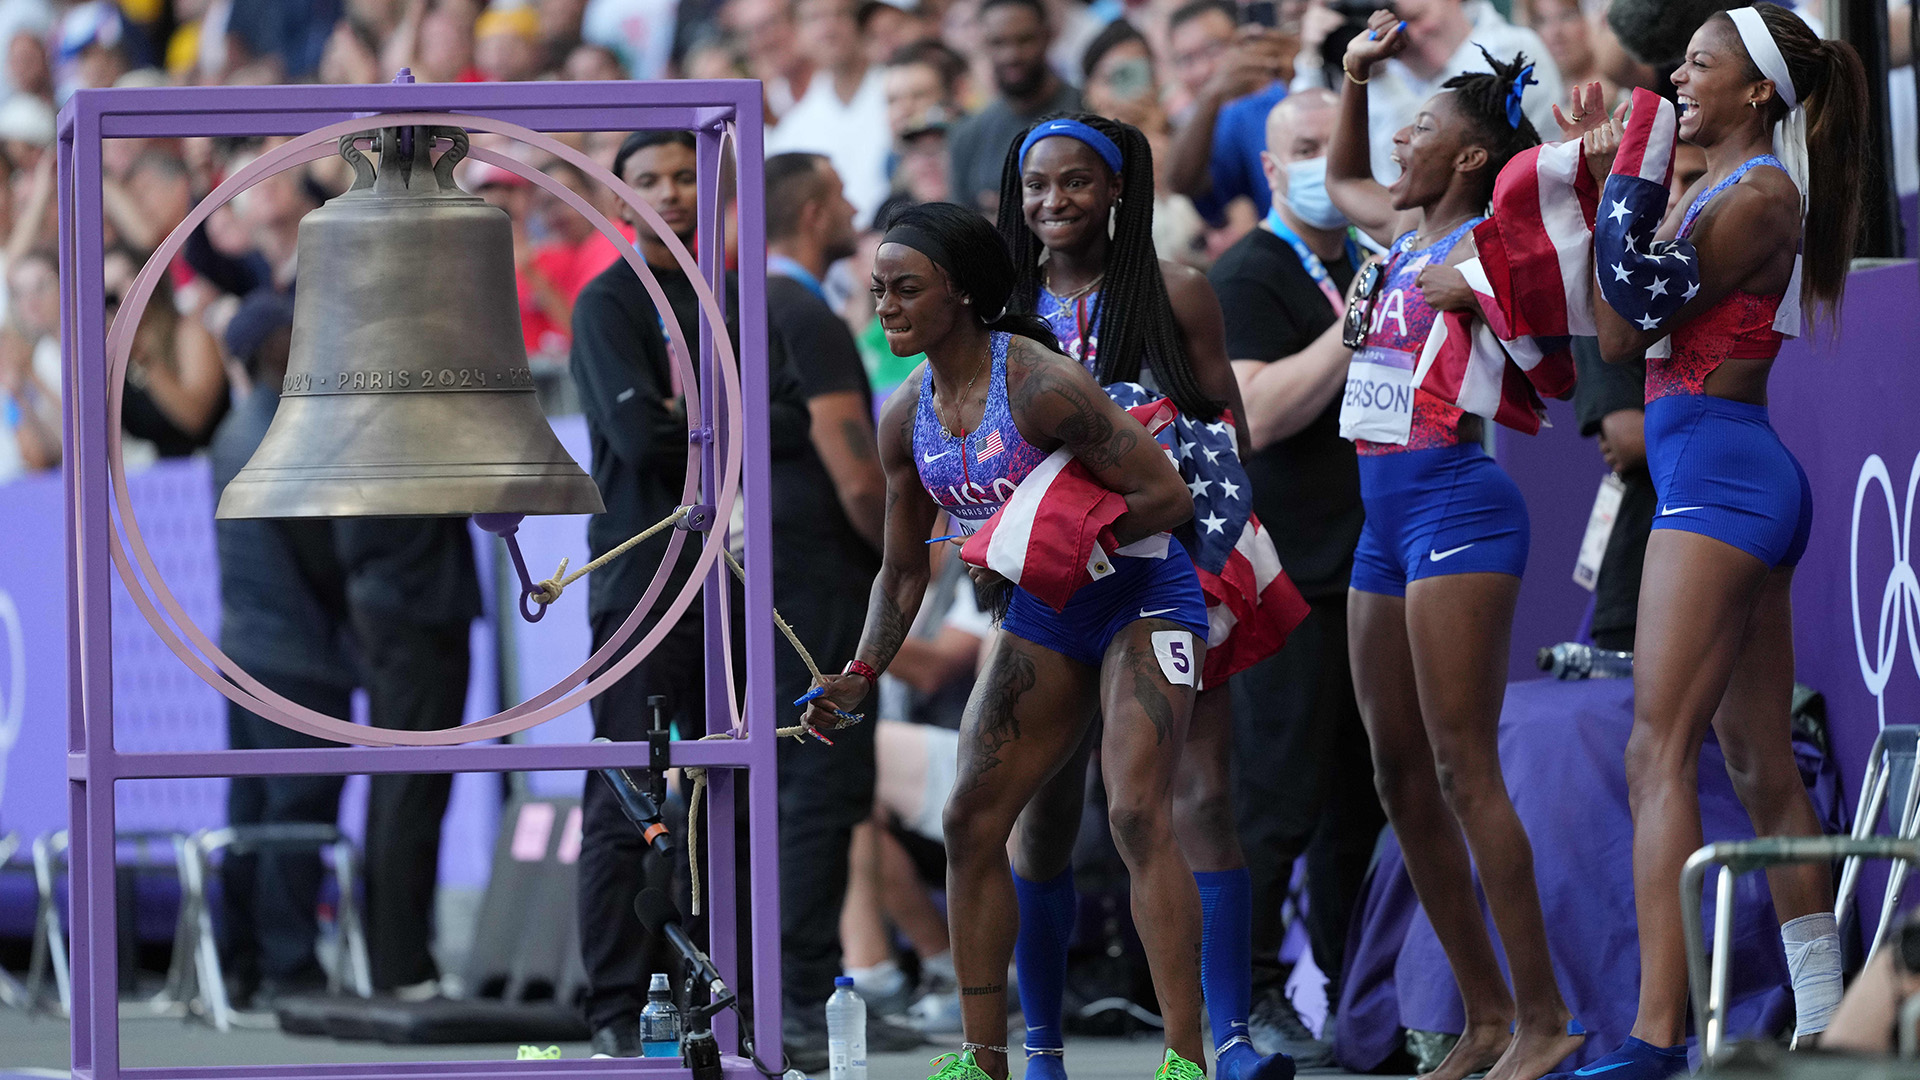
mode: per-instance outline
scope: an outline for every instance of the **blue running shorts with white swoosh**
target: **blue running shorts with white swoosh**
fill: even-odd
[[[1358,458],[1365,520],[1355,554],[1350,586],[1357,591],[1404,597],[1408,583],[1427,577],[1486,572],[1523,575],[1530,546],[1530,524],[1523,496],[1507,474],[1476,442]]]
[[[1661,397],[1646,403],[1645,434],[1648,462],[1659,501],[1652,528],[1689,531],[1712,537],[1755,556],[1768,567],[1796,566],[1805,550],[1812,525],[1812,492],[1803,470],[1772,429],[1766,407],[1707,395],[1680,394]]]
[[[1059,613],[1016,586],[1001,626],[1009,633],[1093,667],[1099,667],[1110,642],[1130,623],[1140,619],[1164,619],[1179,623],[1196,635],[1197,646],[1208,641],[1208,617],[1205,599],[1192,561],[1180,541],[1169,541],[1165,558],[1120,557],[1113,560],[1115,572],[1079,589]]]

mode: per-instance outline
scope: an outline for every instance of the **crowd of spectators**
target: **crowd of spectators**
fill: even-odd
[[[863,285],[882,224],[897,206],[945,199],[995,212],[1010,140],[1042,115],[1081,108],[1138,126],[1155,152],[1155,244],[1161,257],[1208,270],[1267,215],[1289,164],[1312,165],[1322,147],[1271,144],[1270,112],[1287,95],[1340,87],[1339,55],[1374,3],[1334,0],[739,0],[0,0],[0,481],[60,466],[60,315],[52,148],[57,108],[78,88],[384,82],[406,67],[419,82],[755,78],[764,88],[767,154],[820,154],[853,213],[853,236],[833,238],[833,262],[802,244],[788,262],[822,261],[817,293],[845,322],[871,386],[871,398],[847,384],[809,390],[810,409],[840,393],[869,411],[914,369],[887,349]],[[135,336],[125,416],[129,464],[204,451],[228,416],[256,443],[271,409],[248,404],[255,379],[282,371],[301,217],[347,187],[352,171],[336,159],[270,178],[212,216],[165,274]],[[903,652],[881,705],[875,818],[854,831],[851,884],[841,928],[846,963],[873,997],[905,1008],[913,984],[896,964],[890,926],[913,944],[923,997],[913,1017],[924,1031],[943,1030],[958,1016],[943,928],[914,878],[919,846],[939,842],[928,770],[951,769],[953,728],[986,632],[978,612],[948,588]],[[1526,109],[1543,132],[1566,87],[1599,79],[1613,96],[1660,76],[1628,55],[1606,25],[1606,0],[1396,0],[1411,46],[1377,71],[1369,92],[1376,168],[1390,173],[1391,138],[1439,83],[1462,70],[1489,70],[1482,48],[1535,62]],[[468,161],[460,182],[510,216],[524,344],[550,411],[579,409],[575,307],[584,289],[619,258],[615,245],[557,198],[506,169]],[[274,144],[262,139],[113,139],[104,148],[108,319],[146,259],[210,189]],[[617,202],[573,165],[485,135],[475,141],[521,157],[619,221]],[[1637,442],[1621,424],[1637,412],[1631,401],[1582,411],[1614,464],[1631,474]],[[1911,60],[1895,32],[1895,129],[1913,132]],[[627,131],[559,136],[605,167],[614,168]],[[432,982],[430,959],[383,979],[383,989]],[[1278,1023],[1295,1053],[1311,1037],[1283,1003]],[[446,635],[464,634],[467,603],[445,605]],[[1911,141],[1899,156],[1903,191],[1915,187]],[[843,470],[825,446],[819,456],[837,486]],[[1895,28],[1904,31],[1908,5],[1893,2]],[[842,491],[854,534],[862,515]],[[1228,307],[1228,322],[1264,316]]]

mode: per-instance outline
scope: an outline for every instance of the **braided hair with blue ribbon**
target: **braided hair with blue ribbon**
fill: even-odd
[[[1492,72],[1459,73],[1446,81],[1442,89],[1455,91],[1455,100],[1462,114],[1474,128],[1489,156],[1489,166],[1485,171],[1487,190],[1491,194],[1493,181],[1509,161],[1520,152],[1542,141],[1524,111],[1524,93],[1527,86],[1539,84],[1533,75],[1534,66],[1522,52],[1508,62],[1501,62],[1484,48],[1479,47]]]

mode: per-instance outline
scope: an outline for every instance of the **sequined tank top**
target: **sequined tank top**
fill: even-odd
[[[1048,455],[1028,443],[1017,430],[1007,397],[1006,361],[1010,335],[999,331],[991,334],[991,376],[981,423],[961,437],[946,431],[934,406],[931,366],[925,367],[917,405],[912,449],[921,481],[934,501],[949,512],[959,533],[970,534],[982,526],[1008,500],[1021,481]]]
[[[1420,271],[1429,265],[1443,265],[1456,244],[1484,218],[1472,218],[1425,248],[1412,248],[1417,234],[1410,231],[1395,242],[1386,276],[1373,307],[1365,346],[1405,354],[1413,371],[1437,317],[1416,283]],[[1458,431],[1464,411],[1416,386],[1409,440],[1405,445],[1356,439],[1356,453],[1365,456],[1450,446],[1460,443]]]
[[[1708,376],[1728,358],[1768,359],[1777,355],[1784,337],[1772,325],[1785,294],[1760,295],[1736,289],[1695,317],[1672,330],[1670,359],[1648,358],[1645,399],[1649,402],[1665,396],[1703,394]],[[1687,238],[1699,214],[1712,199],[1745,176],[1752,169],[1766,164],[1786,171],[1784,165],[1770,153],[1747,160],[1728,177],[1697,197],[1684,217],[1678,236]]]

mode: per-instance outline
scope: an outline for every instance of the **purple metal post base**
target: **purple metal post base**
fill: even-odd
[[[276,722],[358,744],[383,741],[363,727],[349,737],[334,718],[304,715],[239,672],[182,615],[148,558],[124,490],[117,419],[128,332],[152,288],[153,266],[128,297],[115,335],[104,324],[101,142],[105,138],[265,135],[305,136],[329,125],[384,114],[458,113],[477,129],[524,128],[522,142],[546,132],[631,129],[692,129],[700,142],[701,269],[706,281],[695,409],[688,422],[704,453],[689,468],[686,501],[725,510],[742,493],[750,548],[770,549],[761,87],[750,80],[668,82],[460,84],[82,90],[61,111],[57,146],[68,522],[69,783],[74,1075],[95,1080],[252,1080],[419,1080],[424,1077],[619,1077],[688,1074],[673,1059],[438,1062],[124,1069],[119,1044],[114,880],[115,782],[166,777],[573,769],[646,765],[649,749],[642,743],[551,745],[347,745],[323,749],[121,754],[114,746],[110,574],[118,572],[156,632],[209,685]],[[770,560],[747,565],[745,715],[736,715],[733,665],[726,622],[728,577],[711,534],[701,546],[710,692],[707,730],[733,739],[675,744],[675,763],[713,769],[708,826],[714,959],[731,986],[742,986],[734,896],[734,783],[748,784],[753,1043],[777,1067],[780,1043],[779,915]],[[608,677],[587,680],[598,659],[539,696],[462,731],[462,742],[496,737],[566,710],[599,692]],[[740,228],[738,369],[719,316],[725,306],[721,248],[727,203],[720,188],[720,151],[734,143]],[[549,178],[502,155],[475,154],[540,182]],[[756,1075],[751,1061],[730,1053],[723,1064],[731,1078]],[[715,1025],[724,1048],[738,1045],[737,1024],[723,1015]],[[567,200],[605,232],[611,225],[575,197]],[[664,566],[640,608],[649,610],[660,597]],[[698,534],[676,529],[671,551],[677,551]],[[638,609],[626,624],[630,634],[646,613]]]

